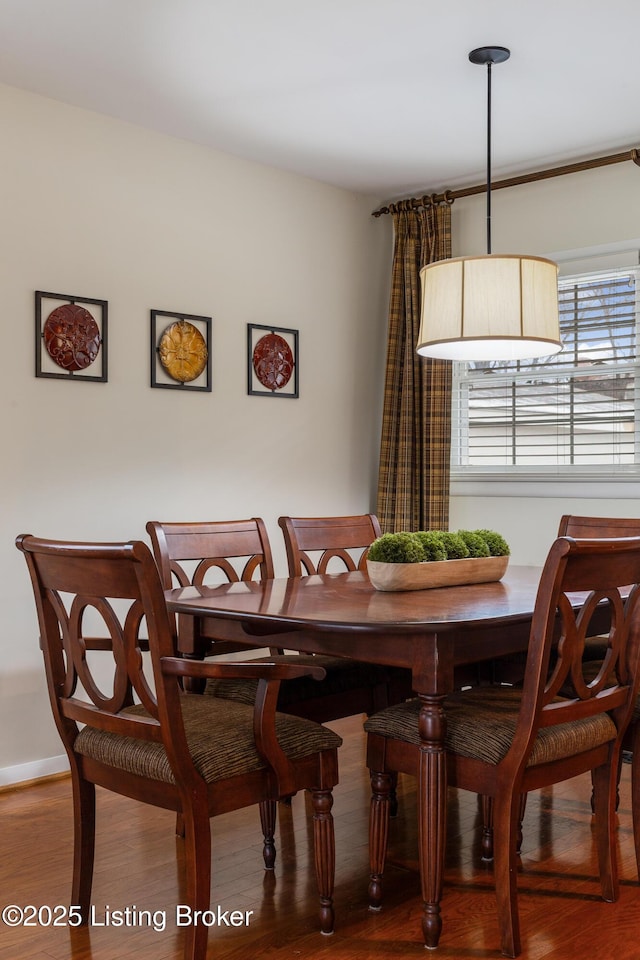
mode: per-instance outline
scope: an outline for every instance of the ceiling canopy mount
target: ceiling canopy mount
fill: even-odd
[[[502,63],[509,59],[510,55],[510,49],[500,46],[484,46],[472,50],[469,54],[469,60],[473,63],[479,65],[484,65]]]

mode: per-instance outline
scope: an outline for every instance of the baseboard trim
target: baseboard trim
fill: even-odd
[[[0,790],[35,782],[66,774],[69,772],[69,763],[66,754],[40,760],[8,767],[0,768]]]

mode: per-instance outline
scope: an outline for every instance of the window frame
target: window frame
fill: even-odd
[[[633,369],[635,373],[633,401],[635,424],[635,462],[628,464],[603,464],[581,465],[572,464],[518,465],[469,465],[461,461],[467,430],[466,406],[464,399],[465,386],[473,381],[467,377],[467,364],[453,362],[451,462],[451,495],[480,495],[503,496],[515,493],[513,485],[517,485],[517,495],[531,495],[554,496],[550,488],[565,495],[589,485],[587,496],[620,496],[620,484],[635,484],[635,498],[640,477],[640,267],[636,256],[634,265],[613,265],[598,269],[589,267],[559,277],[559,286],[590,282],[631,273],[635,275],[636,358],[633,362],[622,361],[619,368]]]

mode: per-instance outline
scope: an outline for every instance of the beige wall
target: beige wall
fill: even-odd
[[[640,169],[631,162],[494,192],[492,206],[493,252],[527,253],[575,260],[597,252],[616,255],[622,251],[635,251],[635,264],[640,246]],[[484,484],[480,487],[458,484],[452,485],[451,528],[487,526],[500,530],[510,542],[515,561],[525,563],[541,563],[564,512],[605,516],[640,516],[640,483],[636,480],[608,484],[592,482],[543,484]],[[471,255],[485,252],[485,196],[456,201],[452,209],[453,221],[454,255]]]
[[[371,219],[374,201],[9,88],[0,87],[2,143],[0,150],[0,270],[5,351],[0,380],[3,498],[0,570],[3,587],[0,690],[0,784],[56,770],[60,748],[46,701],[32,599],[24,565],[12,543],[19,532],[74,538],[143,538],[146,519],[206,519],[263,515],[274,541],[277,570],[285,572],[276,519],[280,513],[316,514],[366,511],[374,506],[391,218]],[[553,255],[566,251],[639,248],[640,170],[630,163],[494,193],[493,251]],[[541,562],[563,512],[638,516],[638,489],[621,483],[615,490],[585,484],[559,487],[470,490],[453,486],[451,526],[493,526],[508,536],[518,562]],[[105,385],[35,379],[33,304],[36,289],[107,299],[110,313],[109,382]],[[191,395],[149,388],[149,310],[153,308],[213,316],[213,392]],[[246,323],[268,323],[300,329],[300,400],[256,398],[246,395]],[[454,255],[481,253],[484,248],[484,197],[456,201],[453,208]]]
[[[0,692],[0,784],[50,771],[61,751],[46,701],[33,605],[24,562],[12,543],[22,531],[53,537],[109,539],[143,537],[146,520],[264,517],[274,542],[277,571],[285,573],[277,515],[365,512],[373,507],[385,338],[389,230],[370,216],[375,201],[6,87],[0,89],[0,277],[4,358],[0,369],[3,499],[0,574],[3,587]],[[34,377],[34,290],[101,298],[109,302],[109,383],[71,383]],[[213,392],[184,394],[149,387],[149,312],[150,308],[213,316]],[[248,397],[246,382],[246,324],[273,324],[300,330],[300,399]]]

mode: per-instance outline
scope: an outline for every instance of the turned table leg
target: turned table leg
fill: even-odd
[[[422,894],[424,903],[422,924],[425,947],[432,949],[437,947],[442,927],[440,909],[443,881],[444,857],[446,837],[446,797],[447,783],[444,744],[446,719],[442,705],[443,697],[420,695],[422,704],[419,720],[419,730],[421,742],[419,769],[419,842]]]

